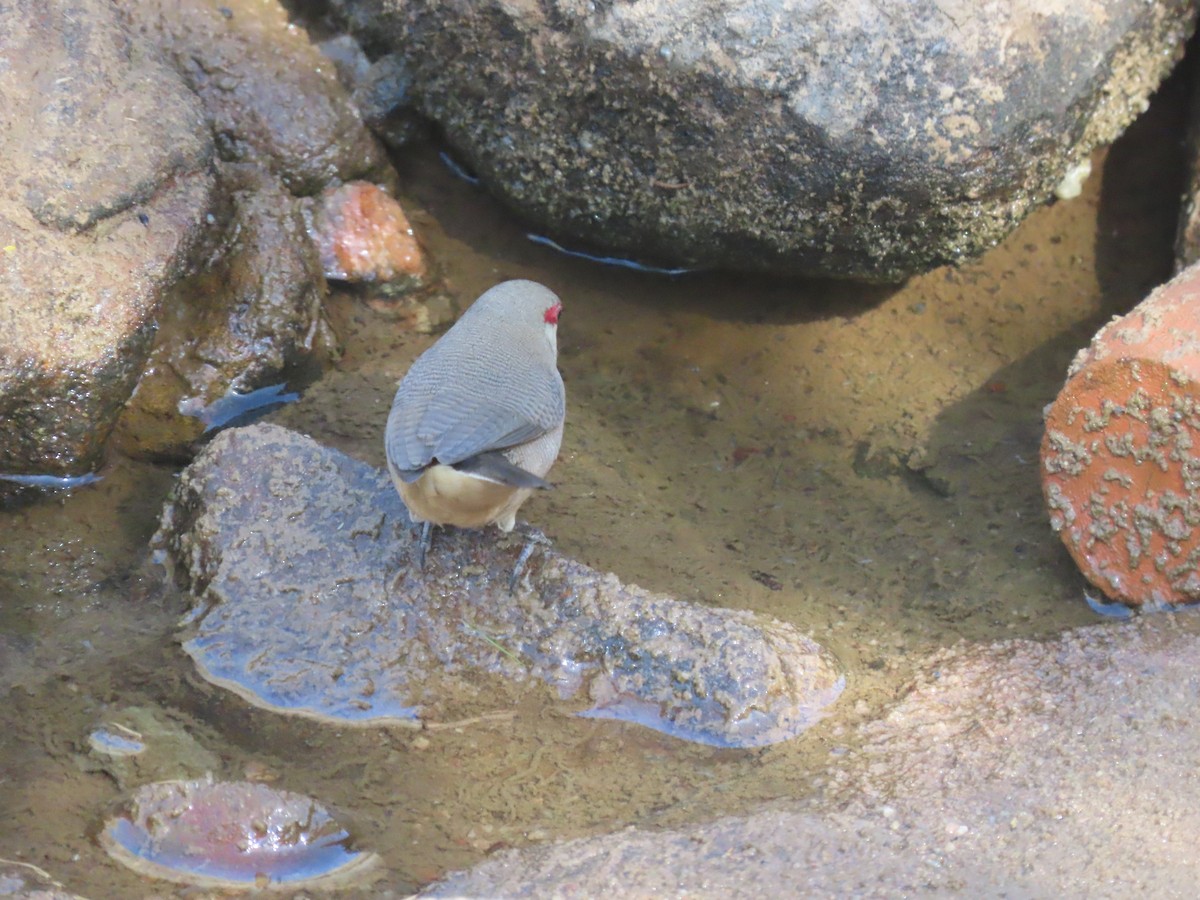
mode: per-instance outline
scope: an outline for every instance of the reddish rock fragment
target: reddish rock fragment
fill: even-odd
[[[1109,323],[1073,361],[1064,387],[1048,411],[1041,453],[1042,485],[1052,524],[1087,579],[1111,598],[1133,606],[1182,604],[1200,600],[1200,266],[1192,266],[1158,289],[1130,313]]]
[[[326,278],[354,282],[386,282],[404,278],[421,280],[426,272],[425,258],[400,204],[381,188],[368,182],[356,181],[325,191],[313,209],[310,235],[316,244]]]

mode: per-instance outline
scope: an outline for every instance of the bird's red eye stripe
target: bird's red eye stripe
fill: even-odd
[[[557,325],[562,308],[562,303],[556,303],[545,311],[544,319],[547,324],[552,324]]]

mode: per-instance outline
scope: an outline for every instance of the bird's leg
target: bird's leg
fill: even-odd
[[[522,573],[527,562],[537,546],[537,542],[530,540],[524,546],[511,572],[508,584],[508,589],[510,593],[515,593],[516,588],[519,578]]]
[[[519,532],[526,537],[526,542],[512,570],[508,585],[509,592],[514,593],[519,579],[530,557],[539,545],[550,547],[551,542],[542,532],[527,525],[519,525],[515,530]]]
[[[426,555],[431,543],[431,522],[424,523],[414,523],[410,531],[410,542],[407,551],[408,571],[414,570],[418,573],[423,573]],[[398,557],[398,571],[392,582],[392,592],[397,592],[398,586],[407,572],[402,558]]]
[[[432,536],[432,522],[427,521],[422,524],[420,537],[417,542],[417,547],[416,568],[418,572],[423,572],[427,553],[431,546]]]

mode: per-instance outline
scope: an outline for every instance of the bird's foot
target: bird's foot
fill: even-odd
[[[426,559],[426,555],[431,543],[432,523],[415,523],[410,531],[409,541],[406,550],[397,554],[396,562],[398,567],[397,573],[391,583],[391,593],[395,594],[399,589],[402,582],[406,575],[414,572],[418,574],[423,573]]]
[[[515,593],[517,584],[530,558],[538,546],[550,547],[551,542],[542,531],[527,525],[519,525],[514,530],[526,538],[526,542],[512,570],[508,584],[509,593]]]

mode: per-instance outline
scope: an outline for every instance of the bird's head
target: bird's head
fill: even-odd
[[[525,327],[544,333],[553,353],[557,354],[557,329],[562,303],[556,294],[541,284],[527,280],[511,280],[496,285],[479,297],[469,310],[469,314],[484,316],[502,321],[508,326]]]

